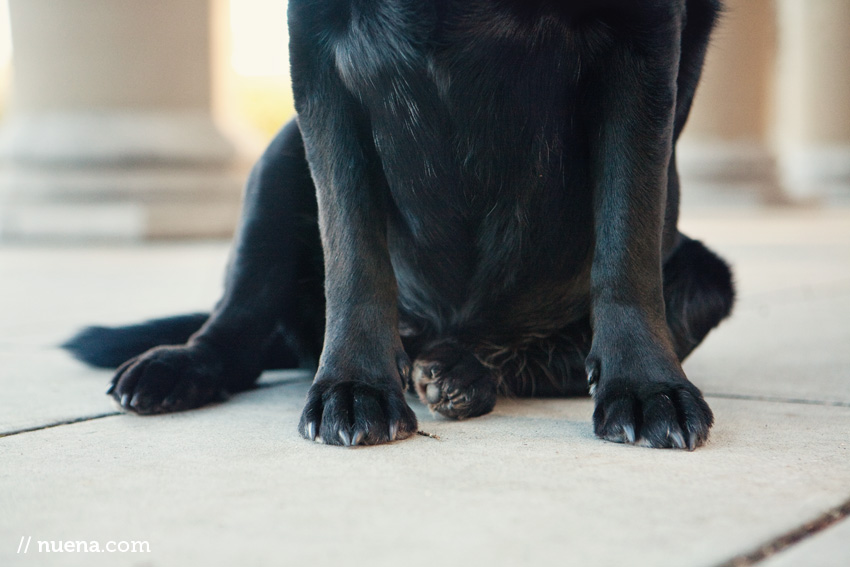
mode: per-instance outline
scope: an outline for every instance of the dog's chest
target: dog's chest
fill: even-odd
[[[531,14],[502,9],[505,3],[483,0],[433,2],[398,0],[383,0],[364,5],[353,3],[346,29],[333,45],[337,69],[345,84],[365,108],[374,146],[393,201],[388,238],[402,305],[425,305],[407,310],[421,313],[445,303],[453,321],[486,309],[489,300],[543,272],[562,282],[576,278],[586,254],[590,200],[564,188],[584,186],[585,159],[576,109],[582,70],[588,66],[588,50],[584,48],[583,31],[564,14],[540,9]],[[563,243],[567,231],[577,235],[566,248]]]
[[[536,184],[553,176],[560,178],[564,145],[576,139],[574,107],[582,70],[588,60],[581,29],[565,14],[540,8],[524,14],[491,0],[441,1],[383,0],[369,3],[353,2],[345,31],[337,35],[333,45],[336,66],[348,89],[357,96],[368,112],[373,139],[391,187],[418,187],[420,195],[439,189],[443,199],[456,195],[472,196],[479,207],[492,207],[486,194],[509,185]]]
[[[462,108],[469,102],[482,103],[505,96],[539,94],[560,79],[577,79],[583,43],[574,23],[564,14],[540,9],[533,15],[521,15],[496,5],[501,4],[490,0],[471,0],[464,2],[445,0],[378,0],[371,2],[348,2],[349,15],[332,36],[331,43],[336,66],[346,86],[374,111],[405,103],[411,104],[441,103],[452,108]],[[507,83],[520,88],[504,89]],[[434,111],[433,107],[419,111]]]

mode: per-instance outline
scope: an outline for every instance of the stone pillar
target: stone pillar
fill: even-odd
[[[64,238],[121,237],[229,236],[235,224],[246,167],[213,123],[211,113],[210,0],[9,0],[13,42],[13,77],[10,104],[0,130],[0,238],[53,237]]]
[[[708,186],[707,198],[712,199],[714,191],[731,189],[728,194],[736,199],[759,202],[774,201],[779,198],[775,173],[775,162],[769,141],[771,96],[775,50],[775,12],[773,0],[726,0],[726,9],[714,34],[690,118],[679,145],[678,156],[680,171],[685,185],[684,202],[689,202],[689,191]]]
[[[829,200],[836,198],[846,203],[850,198],[850,0],[777,0],[779,31],[779,64],[776,84],[777,102],[775,140],[780,159],[783,186],[790,195],[797,198]]]

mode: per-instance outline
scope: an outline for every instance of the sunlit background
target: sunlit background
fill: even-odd
[[[221,55],[214,62],[214,108],[217,118],[225,123],[236,121],[253,128],[267,139],[294,113],[289,81],[288,40],[286,21],[287,0],[239,0],[218,3],[214,9],[224,13],[214,13],[213,35],[214,49]],[[7,0],[0,0],[0,113],[5,108],[12,72],[11,66],[13,45],[10,27]]]
[[[0,0],[0,115],[5,108],[6,98],[8,91],[8,84],[10,79],[11,67],[12,46],[9,16],[7,0]]]
[[[0,0],[0,239],[78,237],[166,238],[231,235],[247,172],[275,132],[294,114],[288,66],[287,0]],[[727,10],[715,34],[687,128],[677,146],[678,168],[687,190],[683,206],[712,206],[720,196],[741,206],[796,203],[807,205],[850,201],[850,0],[724,0]]]
[[[282,123],[294,113],[289,81],[288,38],[286,24],[287,0],[239,0],[229,2],[230,70],[233,74],[229,87],[234,90],[235,113],[267,136],[271,136]]]

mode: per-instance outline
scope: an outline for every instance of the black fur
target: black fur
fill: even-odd
[[[142,323],[120,327],[91,326],[85,329],[61,345],[81,360],[93,366],[104,368],[116,368],[129,359],[152,348],[162,345],[173,345],[185,343],[188,338],[203,325],[209,317],[209,313],[196,313],[146,321]]]
[[[674,147],[689,112],[711,30],[720,8],[719,0],[290,0],[291,68],[298,120],[285,126],[252,172],[223,299],[203,326],[183,346],[155,348],[127,362],[116,374],[110,394],[131,412],[152,413],[199,406],[225,391],[248,388],[271,360],[318,359],[318,370],[298,429],[307,438],[342,445],[379,443],[410,436],[417,423],[401,392],[409,384],[434,411],[459,419],[490,412],[499,392],[514,395],[574,395],[591,391],[595,398],[594,429],[599,436],[616,441],[692,449],[706,441],[713,417],[699,390],[686,379],[679,362],[731,311],[734,295],[730,270],[719,257],[677,231],[679,188]],[[91,344],[78,341],[70,346],[84,359]]]

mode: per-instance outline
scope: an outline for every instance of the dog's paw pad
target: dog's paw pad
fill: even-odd
[[[496,401],[496,384],[490,372],[471,354],[455,351],[445,352],[435,349],[414,362],[412,375],[414,388],[420,399],[432,411],[454,419],[461,419],[479,416],[491,412]]]

